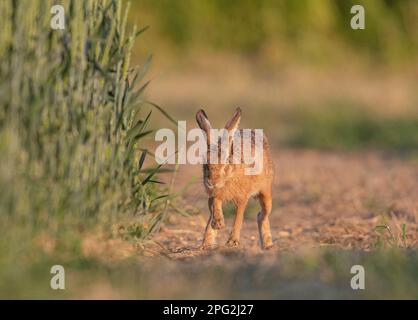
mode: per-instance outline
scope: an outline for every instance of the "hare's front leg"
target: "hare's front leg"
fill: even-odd
[[[261,206],[261,211],[258,213],[257,218],[259,233],[261,245],[263,249],[269,249],[273,247],[273,243],[270,229],[269,216],[271,214],[272,206],[272,202],[271,191],[260,193],[259,199]]]
[[[236,212],[235,219],[232,231],[229,238],[227,242],[227,246],[233,247],[237,247],[239,245],[240,233],[242,226],[244,215],[245,209],[247,205],[248,199],[244,200],[246,201],[238,202],[236,205]]]
[[[215,198],[213,198],[213,205],[212,218],[211,225],[213,229],[217,230],[221,229],[225,227],[224,214],[223,216],[222,205],[222,200]]]
[[[203,241],[202,245],[203,249],[206,249],[214,245],[216,240],[217,230],[216,230],[212,228],[212,224],[214,208],[213,198],[209,198],[208,204],[210,213],[208,221],[206,227]]]

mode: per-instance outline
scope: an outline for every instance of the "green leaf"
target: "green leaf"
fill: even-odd
[[[142,151],[140,158],[138,167],[140,171],[141,168],[142,169],[146,156],[147,152],[146,151]]]
[[[144,101],[148,104],[152,106],[162,113],[166,118],[170,120],[173,124],[177,125],[177,121],[172,117],[163,109],[158,105],[154,103],[149,101]]]
[[[161,184],[165,184],[165,182],[163,182],[155,180],[150,180],[147,182],[152,183]]]
[[[164,194],[166,195],[162,195],[155,198],[151,200],[151,202],[161,199],[165,198],[169,196],[168,194]]]
[[[141,69],[135,76],[133,82],[134,83],[137,81],[141,81],[147,73],[151,65],[153,57],[151,56],[153,55],[149,55],[147,58],[145,63]]]
[[[161,164],[159,165],[152,170],[147,177],[143,180],[141,184],[144,185],[148,183],[155,174],[160,169],[162,165]]]
[[[146,125],[149,120],[152,111],[150,111],[144,121],[141,120],[132,128],[128,131],[126,138],[127,141],[129,142],[136,136],[144,129]]]

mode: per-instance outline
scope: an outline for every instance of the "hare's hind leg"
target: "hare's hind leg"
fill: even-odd
[[[270,227],[269,218],[272,208],[272,203],[271,190],[260,193],[259,198],[260,203],[261,207],[261,211],[258,213],[257,218],[259,233],[261,245],[263,249],[269,249],[273,247],[273,244]]]
[[[216,237],[217,233],[217,230],[213,229],[212,226],[212,222],[214,210],[214,203],[213,198],[209,198],[208,203],[210,213],[208,221],[206,227],[204,235],[203,243],[202,244],[202,248],[205,249],[209,248],[215,244]]]
[[[236,247],[239,245],[240,233],[242,226],[244,215],[245,209],[247,205],[248,199],[245,200],[236,204],[236,212],[235,219],[232,231],[227,242],[227,245],[231,247]]]

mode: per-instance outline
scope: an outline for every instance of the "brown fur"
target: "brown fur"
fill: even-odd
[[[236,210],[234,225],[228,241],[226,245],[233,246],[238,246],[244,214],[248,201],[251,196],[257,197],[260,201],[261,209],[257,216],[257,221],[259,229],[260,241],[262,248],[267,249],[271,248],[273,244],[270,230],[269,217],[272,207],[272,184],[274,173],[273,166],[271,160],[267,138],[263,136],[263,168],[260,174],[256,175],[245,175],[244,171],[247,165],[243,164],[234,164],[230,163],[224,164],[211,164],[209,160],[209,153],[210,145],[217,145],[219,155],[223,147],[219,141],[211,142],[210,139],[209,130],[212,128],[204,110],[199,110],[196,116],[197,122],[202,130],[206,132],[208,147],[208,164],[203,165],[203,172],[204,184],[209,197],[208,205],[209,203],[210,216],[207,224],[203,241],[203,248],[214,246],[217,230],[225,227],[222,205],[224,201],[230,201],[235,204]],[[238,128],[241,117],[241,111],[238,107],[233,116],[228,122],[224,128],[233,133]],[[251,136],[252,149],[254,154],[255,135],[253,130]],[[230,144],[228,148],[233,148],[231,140]],[[231,153],[231,149],[226,151]]]

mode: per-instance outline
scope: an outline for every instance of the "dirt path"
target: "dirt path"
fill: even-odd
[[[334,153],[310,151],[283,150],[275,153],[274,159],[277,172],[274,185],[273,212],[271,218],[272,232],[276,250],[287,251],[325,246],[347,249],[371,250],[381,241],[387,246],[418,247],[418,163],[376,153]],[[178,191],[194,178],[197,182],[185,193],[185,202],[193,205],[200,213],[187,217],[172,214],[169,220],[153,240],[160,245],[152,245],[148,247],[176,259],[209,254],[199,249],[208,214],[208,210],[206,206],[207,198],[201,183],[201,168],[194,166],[183,166],[179,171],[176,187]],[[250,255],[260,253],[255,216],[258,210],[258,202],[254,200],[247,210],[242,232],[240,249],[229,249],[224,246],[234,217],[229,213],[227,220],[227,228],[219,232],[218,245],[214,250],[218,252],[238,250]],[[406,228],[404,233],[402,227],[403,223]],[[232,211],[227,208],[226,213]]]

